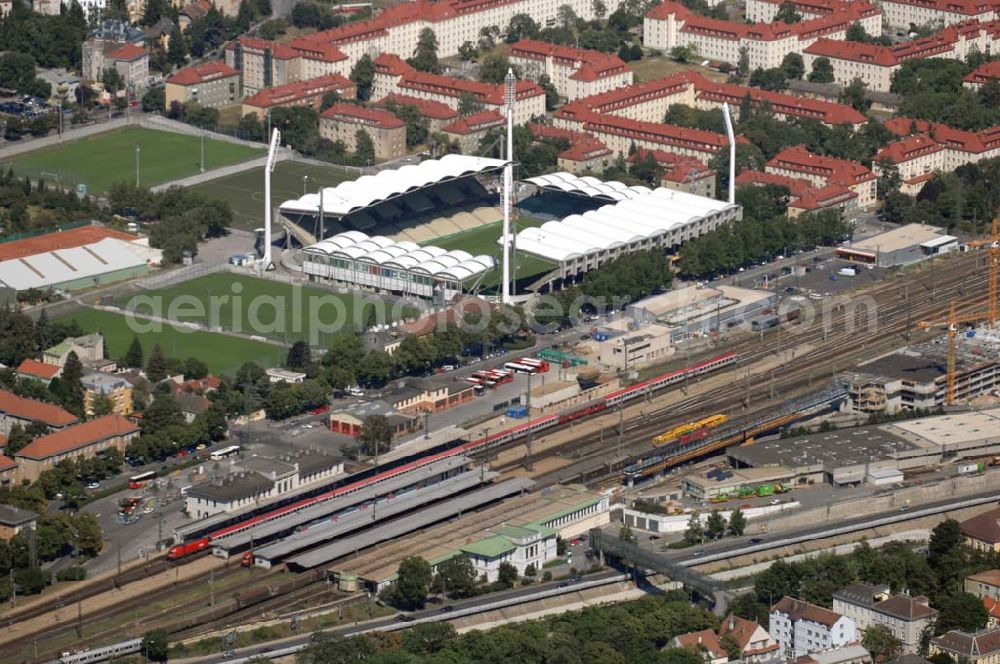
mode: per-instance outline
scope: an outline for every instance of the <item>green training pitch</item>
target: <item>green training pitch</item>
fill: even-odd
[[[122,181],[134,183],[136,179],[136,146],[139,146],[139,183],[144,186],[154,186],[199,173],[201,140],[198,136],[133,127],[105,132],[18,156],[10,164],[17,174],[59,182],[67,188],[86,183],[89,194],[101,194],[107,191],[111,184]],[[204,141],[205,163],[206,170],[239,163],[264,154],[264,150],[228,142],[215,140],[206,137]]]
[[[426,241],[424,245],[433,245],[449,250],[462,250],[474,255],[484,254],[494,257],[499,263],[500,255],[500,246],[498,242],[502,232],[502,224],[492,224],[437,239]],[[554,269],[555,265],[548,261],[532,256],[523,254],[517,255],[515,263],[518,288],[524,288],[533,282],[540,276]],[[499,288],[502,274],[499,266],[483,278],[482,287],[486,293],[495,291]],[[540,226],[543,222],[534,218],[522,217],[515,222],[516,229],[521,230],[526,228]]]
[[[244,172],[212,180],[195,186],[190,189],[206,196],[229,202],[234,212],[234,227],[253,229],[263,226],[264,202],[264,168],[256,168]],[[277,164],[272,174],[272,201],[275,207],[280,206],[282,202],[302,196],[304,191],[316,193],[321,185],[331,187],[344,181],[357,178],[358,174],[333,166],[323,166],[294,161],[282,161]]]
[[[201,277],[166,288],[123,297],[117,304],[140,315],[161,317],[180,322],[195,322],[224,330],[287,342],[304,340],[314,345],[326,346],[338,332],[369,321],[374,312],[376,322],[383,322],[415,313],[409,308],[394,313],[391,305],[373,296],[366,297],[348,294],[337,294],[320,288],[267,280],[229,273],[218,273]]]
[[[234,375],[241,365],[251,361],[265,367],[281,366],[288,352],[279,346],[261,342],[164,324],[158,325],[147,320],[138,319],[133,322],[141,327],[131,327],[132,321],[125,315],[104,311],[87,309],[60,319],[65,321],[75,320],[85,332],[100,332],[104,335],[107,354],[114,359],[124,356],[134,337],[139,336],[146,358],[158,342],[166,356],[182,359],[194,357],[204,361],[212,373]],[[136,329],[143,330],[137,334]]]

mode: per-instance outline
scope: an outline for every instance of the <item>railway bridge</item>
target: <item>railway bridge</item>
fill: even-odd
[[[634,542],[622,540],[599,529],[591,529],[589,535],[591,548],[599,552],[603,556],[613,556],[632,566],[647,568],[655,571],[683,584],[685,588],[710,601],[713,611],[720,616],[726,615],[731,598],[730,594],[724,590],[720,582],[712,578],[669,559],[662,554],[644,549]]]

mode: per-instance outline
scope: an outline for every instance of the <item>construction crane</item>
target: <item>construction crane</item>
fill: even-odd
[[[954,405],[955,399],[956,364],[958,328],[960,324],[982,321],[988,314],[983,314],[958,317],[956,310],[956,305],[954,301],[950,304],[948,319],[943,321],[920,321],[917,326],[922,329],[943,328],[947,330],[948,347],[947,351],[946,398],[945,404],[949,406]],[[993,222],[996,228],[997,222]]]
[[[967,242],[968,246],[978,248],[988,245],[988,260],[989,264],[988,281],[988,320],[991,325],[998,325],[1000,321],[1000,218],[995,218],[992,222],[990,235],[984,238]]]

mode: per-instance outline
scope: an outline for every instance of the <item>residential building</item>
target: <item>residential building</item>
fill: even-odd
[[[994,570],[985,571],[965,578],[964,585],[965,592],[975,595],[980,598],[984,598],[988,597],[996,600],[1000,600],[1000,570]]]
[[[153,25],[143,29],[144,34],[146,37],[147,45],[152,48],[158,48],[163,49],[165,53],[169,48],[170,35],[172,34],[174,27],[174,23],[170,18],[163,16]]]
[[[775,185],[787,188],[790,194],[788,202],[789,215],[795,217],[805,211],[815,211],[831,208],[839,209],[846,220],[853,218],[858,214],[857,194],[848,187],[837,184],[818,186],[804,178],[750,170],[744,170],[737,177],[736,186],[760,186]]]
[[[627,158],[625,162],[632,164],[650,155],[662,171],[657,184],[669,188],[711,198],[715,197],[715,187],[716,173],[702,161],[692,157],[687,157],[660,150],[647,150],[639,149]]]
[[[61,4],[60,0],[29,0],[30,7],[35,13],[52,16],[58,16],[61,11]]]
[[[881,149],[876,155],[873,166],[874,171],[879,178],[884,175],[883,162],[889,162],[897,168],[901,182],[899,191],[914,197],[932,177],[943,169],[945,147],[928,136],[921,134],[916,134],[894,142]]]
[[[378,109],[389,110],[393,105],[400,106],[413,106],[419,111],[422,117],[428,121],[428,129],[430,133],[440,132],[444,126],[459,118],[458,111],[443,103],[400,94],[391,94],[382,98],[373,105]]]
[[[133,409],[133,385],[123,376],[99,372],[93,372],[80,377],[84,392],[83,397],[84,412],[89,416],[93,415],[95,403],[99,396],[108,398],[112,406],[112,413],[120,415],[129,415]]]
[[[242,37],[226,45],[224,63],[241,74],[242,86],[241,96],[252,96],[268,88],[279,87],[302,79],[300,53],[283,43],[248,37]]]
[[[678,635],[670,642],[670,647],[687,649],[702,658],[705,664],[725,664],[730,660],[718,637],[712,630],[706,629]]]
[[[544,564],[557,556],[556,546],[557,532],[551,528],[537,524],[527,524],[520,526],[503,526],[495,530],[493,535],[485,539],[462,546],[459,550],[470,559],[477,576],[485,576],[488,582],[497,581],[500,565],[505,562],[512,564],[522,576],[530,564],[539,573]]]
[[[862,631],[871,627],[882,626],[900,641],[903,653],[914,654],[919,650],[922,635],[935,622],[938,611],[928,606],[928,600],[925,596],[912,597],[907,595],[891,594],[888,585],[876,585],[858,582],[833,593],[833,610],[853,620],[858,630]]]
[[[346,104],[334,104],[320,115],[320,136],[334,142],[341,141],[348,151],[357,151],[357,136],[360,131],[368,134],[374,148],[374,155],[376,162],[399,158],[406,154],[406,126],[404,122],[387,111]]]
[[[977,90],[991,81],[1000,81],[1000,60],[993,60],[982,64],[963,78],[963,86],[970,89]]]
[[[557,158],[557,165],[559,170],[581,175],[601,173],[608,167],[615,158],[614,152],[597,139],[589,134],[579,131],[537,123],[528,124],[529,129],[536,140],[545,141],[564,140],[569,143],[569,147],[561,152]]]
[[[667,52],[678,46],[694,49],[700,58],[738,65],[741,52],[747,52],[750,69],[778,67],[788,53],[800,53],[819,38],[844,39],[851,25],[858,23],[870,34],[881,34],[881,9],[866,1],[847,3],[824,15],[792,24],[781,22],[745,24],[706,17],[695,13],[679,3],[668,0],[651,8],[644,18],[643,39],[647,47]]]
[[[794,664],[873,664],[873,659],[868,650],[859,644],[853,644],[800,656],[794,660]]]
[[[813,154],[803,145],[785,148],[767,163],[764,172],[807,180],[817,187],[824,187],[830,184],[839,185],[849,188],[858,195],[858,206],[862,209],[871,209],[876,204],[876,187],[877,177],[873,172],[858,162]]]
[[[931,123],[898,117],[887,122],[886,127],[903,138],[884,147],[875,157],[874,168],[877,175],[883,175],[880,163],[888,161],[896,166],[902,181],[901,192],[915,195],[936,172],[950,172],[961,166],[1000,156],[1000,125],[977,132],[959,130],[940,123]]]
[[[11,426],[16,423],[25,426],[33,422],[40,422],[51,429],[62,429],[76,423],[77,417],[65,410],[60,406],[22,397],[5,390],[0,390],[0,434],[9,434]]]
[[[104,359],[104,340],[102,335],[98,332],[78,337],[68,337],[57,345],[43,351],[42,356],[42,362],[63,367],[70,352],[75,352],[81,363],[86,364],[99,361]]]
[[[15,371],[16,375],[20,378],[35,380],[48,385],[52,378],[56,377],[62,372],[62,367],[56,364],[50,364],[29,358],[25,358],[18,366]]]
[[[81,65],[82,75],[85,80],[96,81],[101,80],[104,70],[108,68],[116,68],[115,60],[109,60],[108,55],[129,45],[139,48],[144,46],[146,37],[142,31],[132,27],[124,22],[110,19],[102,22],[89,34],[87,40],[81,45]]]
[[[729,636],[736,642],[740,649],[740,660],[746,664],[763,664],[774,661],[777,657],[781,646],[771,636],[758,622],[742,618],[731,613],[723,619],[718,632],[720,639]]]
[[[1000,18],[1000,9],[995,2],[980,0],[880,0],[880,5],[884,14],[884,22],[889,28],[907,30],[922,26],[946,26],[971,20],[988,21]]]
[[[930,640],[928,652],[931,657],[936,654],[943,653],[949,656],[954,660],[966,664],[995,664],[1000,661],[1000,628],[994,627],[971,633],[953,630]]]
[[[150,78],[149,68],[150,54],[149,49],[132,44],[126,44],[105,55],[106,66],[113,66],[118,72],[126,87],[135,90],[146,88]]]
[[[393,432],[394,438],[414,431],[418,424],[418,417],[397,412],[384,401],[376,400],[374,401],[357,401],[345,407],[331,411],[329,418],[329,427],[332,432],[344,434],[355,438],[360,437],[365,418],[372,415],[382,415],[386,417]]]
[[[478,154],[481,140],[492,130],[501,129],[506,126],[505,117],[495,110],[487,110],[459,118],[441,128],[441,132],[447,137],[449,141],[457,143],[462,154]]]
[[[987,612],[988,616],[986,627],[993,628],[1000,626],[1000,601],[989,596],[985,596],[981,598],[984,608]]]
[[[192,65],[182,69],[167,78],[165,88],[165,100],[168,108],[175,102],[183,104],[189,101],[196,102],[205,107],[218,108],[236,103],[239,99],[240,73],[223,62],[208,62],[208,63]]]
[[[211,400],[204,396],[193,392],[184,391],[180,391],[174,394],[186,423],[191,424],[198,415],[204,412],[210,408],[212,404]]]
[[[128,444],[134,439],[138,437],[139,429],[135,423],[120,415],[114,414],[94,419],[36,438],[14,455],[19,465],[18,473],[21,480],[35,481],[42,471],[50,469],[59,462],[67,459],[88,458],[106,450],[113,449],[123,452]]]
[[[323,482],[344,472],[343,459],[313,450],[308,450],[300,453],[273,458],[254,456],[244,459],[233,459],[231,466],[231,473],[191,487],[186,496],[186,511],[194,518],[203,518],[217,513],[230,512],[263,501],[268,501],[310,485]]]
[[[512,64],[520,67],[526,77],[536,81],[542,76],[547,76],[561,97],[570,101],[631,84],[633,80],[633,73],[619,57],[598,51],[527,39],[523,39],[511,45],[509,55]]]
[[[843,646],[856,641],[858,636],[854,621],[833,611],[800,600],[785,596],[770,608],[769,631],[772,637],[779,643],[781,656],[792,659],[805,655]]]
[[[213,3],[209,0],[193,0],[182,7],[178,13],[178,24],[181,30],[185,31],[192,21],[202,18],[207,15],[208,11],[213,7]]]
[[[843,11],[848,3],[842,0],[793,0],[795,11],[804,20],[811,20],[832,14],[839,11]],[[745,12],[746,19],[753,23],[774,23],[783,0],[747,0]]]
[[[842,97],[845,87],[834,83],[819,83],[806,80],[793,80],[788,82],[788,93],[801,97],[837,103]],[[864,99],[871,104],[871,110],[892,113],[897,112],[903,99],[902,95],[889,92],[871,90],[866,88],[864,92]]]
[[[301,383],[305,381],[307,374],[303,372],[287,370],[280,368],[270,368],[265,371],[270,383]]]
[[[379,100],[391,94],[398,94],[443,103],[458,111],[463,99],[474,104],[482,111],[492,110],[502,114],[506,111],[504,84],[497,85],[417,71],[401,58],[384,52],[375,59],[375,77],[371,99]],[[535,83],[527,80],[520,80],[516,82],[515,95],[516,99],[514,124],[524,124],[545,114],[545,91]]]
[[[36,528],[37,514],[34,512],[3,504],[0,504],[0,540],[4,540],[9,541],[16,535],[23,530]]]
[[[414,414],[439,412],[475,399],[474,390],[470,384],[462,382],[447,382],[416,378],[409,378],[392,383],[379,397],[392,407],[395,411],[408,414]]]
[[[8,487],[14,484],[17,478],[17,472],[18,464],[12,459],[4,454],[0,454],[0,486]],[[6,437],[0,436],[2,444],[6,444]]]
[[[992,509],[964,521],[960,525],[966,544],[976,550],[987,552],[1000,552],[1000,509]]]
[[[241,115],[254,114],[263,122],[271,109],[279,107],[309,107],[319,112],[324,96],[328,93],[334,93],[339,98],[354,98],[356,94],[356,85],[340,74],[328,74],[305,81],[296,81],[265,89],[243,100]]]

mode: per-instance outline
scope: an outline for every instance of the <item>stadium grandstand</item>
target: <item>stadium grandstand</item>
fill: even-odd
[[[278,210],[286,224],[294,224],[296,237],[308,239],[304,244],[314,244],[325,238],[351,231],[388,236],[395,240],[421,243],[501,221],[498,189],[504,160],[460,155],[448,155],[441,158],[361,177],[283,203]]]
[[[447,251],[439,247],[418,245],[411,241],[394,241],[384,236],[369,236],[359,231],[346,231],[305,248],[303,259],[303,271],[312,280],[327,280],[390,294],[447,300],[468,290],[475,290],[478,283],[496,265],[493,257],[484,255],[474,256],[462,250]]]
[[[515,250],[553,262],[558,266],[551,276],[564,282],[571,281],[609,261],[628,253],[653,249],[674,250],[684,242],[715,229],[721,225],[742,218],[742,208],[737,205],[667,188],[650,189],[644,186],[629,186],[617,181],[603,182],[597,178],[561,172],[529,178],[523,182],[539,192],[572,196],[603,204],[599,207],[546,222],[539,227],[523,229],[515,237]]]

